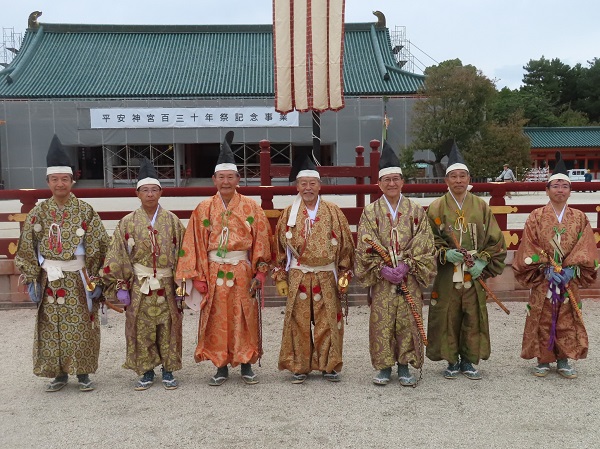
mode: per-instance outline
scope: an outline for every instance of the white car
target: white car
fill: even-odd
[[[568,176],[571,182],[584,182],[585,180],[585,176],[586,170],[584,169],[570,169],[572,170],[568,170]]]

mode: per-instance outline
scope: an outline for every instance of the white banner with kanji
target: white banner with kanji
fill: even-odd
[[[299,127],[299,113],[294,111],[284,114],[279,113],[272,107],[226,107],[222,108],[90,108],[91,129],[110,128],[199,128],[212,127],[216,128],[257,127]]]

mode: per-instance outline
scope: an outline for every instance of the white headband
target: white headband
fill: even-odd
[[[73,172],[70,166],[53,166],[51,167],[47,167],[46,175],[57,174],[68,174],[73,175]]]
[[[469,170],[467,166],[465,164],[461,163],[455,163],[451,165],[446,169],[446,175],[450,172],[452,171],[461,169],[466,171],[469,172]]]
[[[391,174],[401,174],[402,176],[402,171],[400,167],[388,167],[379,170],[379,178],[383,177],[384,175]]]
[[[571,183],[571,181],[568,176],[562,173],[556,173],[558,174],[554,174],[549,177],[548,182],[550,182],[554,180],[559,179],[567,181],[570,183]]]
[[[160,183],[157,179],[148,177],[138,181],[136,189],[139,189],[141,186],[146,185],[156,185],[162,188],[161,184]]]
[[[226,170],[238,172],[237,166],[235,164],[229,163],[220,163],[222,164],[217,164],[215,168],[215,173],[218,171],[228,171]]]
[[[296,179],[303,177],[311,177],[320,179],[320,175],[318,171],[314,170],[302,170],[297,174]]]

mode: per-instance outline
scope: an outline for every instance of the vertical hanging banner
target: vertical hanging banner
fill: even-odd
[[[275,72],[275,108],[277,112],[286,113],[295,110],[303,112],[310,110],[318,111],[337,110],[344,108],[343,80],[344,10],[346,0],[273,0],[273,24]]]

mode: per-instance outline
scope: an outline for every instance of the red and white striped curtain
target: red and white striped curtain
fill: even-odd
[[[275,75],[275,109],[282,114],[293,110],[304,111],[313,110],[317,111],[338,110],[344,107],[343,78],[344,9],[346,0],[273,0],[273,16]]]

